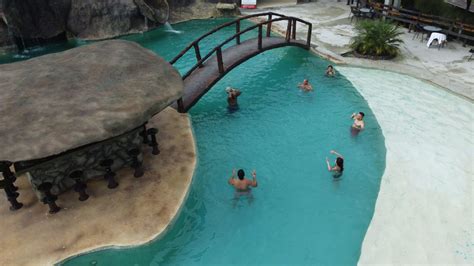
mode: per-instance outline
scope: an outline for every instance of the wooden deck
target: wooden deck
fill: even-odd
[[[216,83],[227,73],[231,70],[245,61],[265,51],[276,48],[287,46],[297,46],[307,49],[306,41],[292,40],[289,43],[285,38],[279,37],[268,37],[262,39],[262,49],[258,50],[258,38],[248,40],[243,42],[239,45],[232,46],[222,51],[224,69],[224,73],[220,73],[217,62],[217,56],[213,56],[206,61],[201,68],[196,69],[191,75],[184,80],[184,94],[182,98],[184,108],[184,112],[186,112]],[[177,108],[176,104],[172,107]]]

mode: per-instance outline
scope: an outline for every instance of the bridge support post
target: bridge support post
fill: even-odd
[[[270,21],[267,25],[266,37],[270,37],[271,32],[271,28],[272,24]],[[272,14],[269,14],[268,19],[269,21],[272,20]]]
[[[192,46],[194,46],[195,53],[196,55],[196,57],[198,64],[201,60],[201,56],[200,52],[199,45],[200,44],[196,43]],[[199,64],[200,69],[202,66],[202,64]]]
[[[222,56],[222,52],[221,47],[218,47],[216,50],[217,57],[217,61],[218,65],[219,73],[224,73],[224,69]]]
[[[236,24],[236,34],[240,33],[240,21],[237,21]],[[240,35],[237,35],[236,40],[236,44],[239,45],[240,43]]]
[[[286,35],[285,37],[287,42],[290,42],[291,35],[292,23],[291,24],[292,20],[290,19],[288,19],[287,29],[286,31]]]
[[[311,46],[311,41],[312,29],[312,25],[311,22],[308,26],[307,44],[307,49],[309,50]]]
[[[181,113],[185,113],[184,107],[183,100],[184,99],[180,98],[177,100],[178,112]]]
[[[258,50],[262,50],[262,26],[261,23],[258,27]]]
[[[297,23],[296,19],[293,19],[292,22],[292,39],[295,40],[296,38],[296,21]]]

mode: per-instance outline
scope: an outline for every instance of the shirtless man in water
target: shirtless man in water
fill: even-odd
[[[237,97],[241,95],[241,91],[240,90],[229,87],[228,88],[227,86],[226,91],[228,95],[227,97],[228,105],[229,108],[238,108],[238,106]]]
[[[304,78],[303,83],[299,84],[298,87],[304,91],[312,91],[313,89],[308,80],[306,78],[305,80]]]
[[[253,179],[251,180],[245,178],[245,174],[244,170],[241,169],[237,171],[237,173],[238,179],[235,179],[236,170],[234,169],[231,177],[229,178],[228,183],[234,187],[237,193],[241,193],[242,192],[247,193],[251,191],[250,187],[257,187],[256,172],[255,170],[252,171],[252,175]]]

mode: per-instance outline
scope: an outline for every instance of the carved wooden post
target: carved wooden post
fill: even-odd
[[[160,151],[158,148],[158,143],[156,139],[156,134],[158,133],[158,129],[154,128],[150,128],[149,130],[148,128],[148,135],[150,135],[151,141],[149,145],[150,146],[152,147],[152,153],[153,155],[157,155],[161,152]]]
[[[134,148],[130,150],[129,150],[128,154],[132,157],[132,162],[131,167],[134,168],[134,177],[138,178],[139,177],[143,176],[144,173],[142,165],[142,162],[138,160],[138,156],[140,153],[140,149],[138,148]]]
[[[11,172],[10,167],[12,163],[8,161],[0,161],[0,171],[1,171],[4,178],[3,180],[0,180],[0,189],[4,190],[8,200],[10,203],[10,210],[13,211],[17,210],[23,207],[23,204],[17,201],[17,199],[19,195],[20,194],[16,192],[19,188],[13,185],[16,180],[16,176]]]
[[[14,184],[17,178],[13,172],[11,172],[10,168],[13,163],[9,161],[0,161],[0,172],[2,172],[4,179],[11,183],[11,188],[14,190],[12,191],[16,191],[19,189]]]
[[[143,141],[143,144],[148,144],[149,140],[148,142],[148,136],[146,130],[147,132],[146,124],[147,123],[145,123],[142,128],[141,132],[138,134],[142,137]]]
[[[222,52],[221,47],[218,47],[216,51],[217,57],[218,69],[219,67],[219,73],[224,73],[224,67],[223,63]]]
[[[262,24],[259,24],[258,29],[258,50],[262,50]]]
[[[236,21],[236,34],[239,34],[240,32],[240,20]],[[236,43],[238,46],[241,42],[240,39],[240,35],[237,35],[236,39]]]
[[[105,180],[106,178],[108,182],[108,187],[109,189],[113,189],[117,187],[119,184],[116,182],[115,177],[116,174],[112,171],[111,167],[113,164],[113,160],[111,159],[106,159],[100,162],[100,166],[104,167],[106,172],[104,176]]]
[[[57,196],[51,193],[52,183],[48,182],[45,182],[38,186],[38,190],[42,192],[43,192],[44,196],[42,200],[43,203],[48,205],[49,207],[49,213],[52,214],[59,212],[61,208],[60,207],[56,205]]]
[[[88,199],[90,197],[89,196],[86,191],[87,187],[87,184],[84,182],[83,177],[83,171],[79,170],[77,170],[68,175],[70,176],[69,177],[75,181],[74,190],[76,192],[79,194],[79,201],[84,201]]]
[[[266,37],[270,37],[271,32],[272,22],[269,22],[267,25]],[[269,14],[268,21],[272,20],[272,14]]]
[[[2,189],[4,190],[7,197],[7,199],[10,203],[10,210],[13,211],[17,210],[23,207],[23,204],[17,201],[17,197],[19,196],[19,193],[15,192],[13,189],[11,182],[5,179],[1,180],[0,181],[0,189]]]

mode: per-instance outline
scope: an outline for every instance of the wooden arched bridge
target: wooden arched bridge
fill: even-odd
[[[174,106],[181,113],[187,112],[205,93],[227,73],[234,68],[249,59],[267,50],[287,46],[295,46],[310,50],[311,38],[312,24],[301,19],[271,12],[266,12],[245,16],[224,24],[212,30],[198,38],[190,44],[174,58],[170,61],[171,65],[175,63],[193,47],[197,62],[189,71],[182,76],[184,83],[184,95],[177,102]],[[218,45],[203,57],[201,56],[199,42],[221,29],[235,25],[236,33]],[[285,37],[277,37],[271,36],[271,31],[272,23],[287,21]],[[307,25],[307,37],[304,41],[296,39],[296,30],[298,22]],[[241,30],[241,21],[251,18],[264,18],[264,21]],[[258,28],[258,37],[247,40],[241,42],[241,35]],[[235,40],[236,44],[223,50],[223,46]],[[263,30],[266,26],[266,31],[264,37]]]

